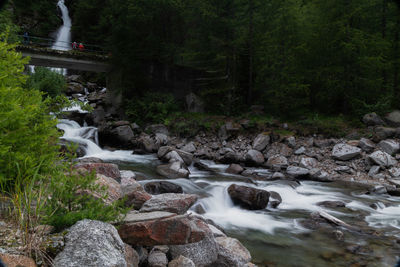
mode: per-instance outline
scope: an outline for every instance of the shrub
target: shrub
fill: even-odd
[[[50,69],[42,67],[36,67],[34,73],[32,73],[27,81],[27,87],[29,88],[38,90],[44,92],[47,96],[55,97],[59,95],[65,91],[66,86],[66,82],[63,75],[50,70]]]

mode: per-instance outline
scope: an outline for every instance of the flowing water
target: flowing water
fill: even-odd
[[[204,213],[202,216],[212,220],[226,231],[229,236],[236,237],[251,251],[254,262],[261,266],[393,266],[400,255],[400,198],[392,197],[388,195],[368,195],[365,188],[354,184],[334,183],[324,183],[305,181],[300,183],[285,180],[264,182],[253,184],[245,183],[243,177],[224,174],[227,165],[220,165],[210,161],[203,161],[212,171],[201,171],[192,166],[190,168],[191,174],[189,179],[178,179],[168,180],[181,186],[185,192],[199,195],[199,200],[192,208],[191,212],[196,213],[201,204]],[[155,155],[135,155],[130,151],[121,150],[109,151],[99,147],[97,136],[97,129],[93,127],[81,126],[75,122],[67,120],[60,120],[58,127],[64,131],[63,139],[83,145],[86,157],[94,157],[119,164],[120,168],[133,170],[142,184],[164,179],[156,174],[155,167],[160,163]],[[276,208],[269,207],[261,211],[250,211],[234,206],[226,190],[233,183],[278,192],[282,198],[282,203]],[[300,221],[310,218],[310,214],[316,211],[324,211],[361,230],[355,231],[338,228],[339,232],[331,227],[324,227],[313,230],[306,229]],[[317,205],[319,201],[345,201],[346,208],[324,208]]]

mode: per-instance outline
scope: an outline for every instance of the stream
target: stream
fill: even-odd
[[[266,182],[261,181],[256,184],[243,183],[243,177],[224,173],[228,165],[217,164],[211,161],[202,160],[213,171],[203,171],[191,166],[189,179],[169,179],[169,181],[180,185],[185,193],[197,194],[199,199],[189,212],[196,213],[201,205],[205,218],[210,219],[225,230],[228,235],[239,239],[249,250],[253,257],[253,262],[260,266],[352,266],[395,266],[397,258],[400,254],[398,241],[400,237],[400,199],[384,194],[379,195],[365,194],[365,187],[340,182],[326,183],[303,181],[299,183],[287,180],[270,181]],[[146,155],[133,155],[132,151],[124,150],[111,151],[103,149],[98,144],[97,131],[96,127],[82,126],[71,120],[60,120],[57,127],[65,132],[62,139],[81,144],[84,148],[86,157],[96,157],[105,161],[118,164],[121,170],[131,170],[135,172],[140,183],[163,180],[155,171],[155,167],[161,163],[154,154]],[[278,192],[282,198],[282,203],[276,208],[269,207],[260,211],[250,211],[234,206],[226,190],[233,183]],[[341,228],[325,227],[310,231],[301,224],[302,219],[309,219],[312,212],[324,210],[326,212],[361,230],[362,231],[352,231]],[[322,201],[343,201],[347,207],[331,208],[320,207],[316,204]]]

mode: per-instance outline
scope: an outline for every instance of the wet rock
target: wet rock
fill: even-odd
[[[290,176],[295,178],[302,177],[309,175],[310,171],[308,169],[300,167],[293,166],[289,166],[286,170],[287,174]]]
[[[278,193],[274,191],[269,191],[270,195],[269,201],[269,205],[273,208],[277,208],[282,202],[282,198],[279,193]]]
[[[400,112],[399,110],[395,110],[391,112],[387,114],[386,114],[384,118],[386,122],[389,126],[396,127],[400,127]]]
[[[242,173],[244,169],[240,165],[236,164],[231,164],[226,170],[225,172],[228,173],[234,174],[238,174]]]
[[[173,213],[167,212],[134,213],[130,211],[118,229],[119,234],[124,242],[134,246],[137,245],[147,246],[162,245],[179,245],[198,242],[204,239],[207,234],[210,233],[210,230],[205,222],[195,217],[190,217],[187,215],[177,215]]]
[[[35,267],[37,266],[34,260],[33,259],[26,256],[20,255],[16,255],[5,253],[0,253],[0,266],[4,266],[1,263],[2,260],[4,265],[5,263],[5,267]]]
[[[246,154],[245,158],[247,163],[250,165],[254,166],[258,166],[264,163],[264,157],[262,153],[256,150],[249,150]]]
[[[308,169],[312,169],[316,167],[318,163],[318,161],[314,158],[306,157],[302,157],[300,163],[300,167],[302,167]]]
[[[382,167],[389,167],[394,165],[397,164],[397,161],[391,156],[385,152],[381,151],[375,151],[375,152],[369,155],[368,158],[370,161]]]
[[[372,194],[385,194],[387,193],[387,189],[384,187],[386,186],[378,185],[374,187],[370,189],[369,188],[369,193]]]
[[[181,162],[177,161],[178,162],[173,162],[169,164],[157,166],[156,170],[158,174],[167,178],[171,179],[182,178],[186,178],[188,177],[190,172],[189,171],[185,165]]]
[[[125,245],[119,236],[115,227],[107,223],[85,219],[78,222],[68,230],[68,234],[65,236],[66,244],[62,252],[57,255],[54,260],[54,266],[64,266],[68,267],[85,266],[106,266],[115,267],[119,266],[123,267],[127,266],[125,255]]]
[[[137,146],[145,150],[146,152],[151,153],[157,152],[161,145],[159,144],[155,138],[153,138],[149,135],[145,134],[141,134],[141,135],[137,141]]]
[[[344,202],[340,201],[321,201],[323,202],[318,202],[317,205],[320,206],[321,206],[329,208],[335,208],[344,207],[347,205]]]
[[[338,144],[336,145],[335,145],[332,151],[332,157],[336,159],[346,161],[354,158],[358,156],[360,156],[361,150],[360,148],[352,146],[345,144]]]
[[[232,184],[228,189],[228,193],[235,204],[251,210],[257,210],[266,208],[268,204],[270,194],[267,191],[255,188],[243,186]]]
[[[372,113],[371,113],[364,115],[363,120],[362,118],[363,123],[367,125],[368,126],[379,126],[384,125],[384,122],[379,115],[378,115],[374,112]]]
[[[394,140],[384,140],[378,143],[378,147],[383,151],[389,154],[389,155],[393,155],[400,151],[400,143]]]
[[[182,147],[181,151],[182,150],[189,153],[194,153],[196,150],[196,148],[193,142],[190,142],[187,144],[183,147]]]
[[[150,182],[145,184],[144,187],[145,191],[153,195],[163,194],[168,193],[183,193],[183,191],[182,187],[176,184],[166,181],[158,181],[156,182]]]
[[[145,202],[139,212],[165,211],[180,214],[184,213],[196,202],[198,198],[196,195],[187,194],[183,194],[165,193],[167,194],[156,195],[152,197],[152,198]]]
[[[192,260],[189,259],[181,255],[180,256],[174,259],[170,262],[169,261],[168,267],[195,267],[195,265]]]
[[[159,133],[163,134],[167,136],[169,135],[169,132],[166,126],[162,124],[153,124],[155,125],[150,125],[145,128],[145,131],[150,133],[155,134]]]
[[[280,172],[276,172],[272,175],[272,179],[275,180],[284,179],[285,177],[286,176],[282,173]]]
[[[216,239],[218,246],[218,258],[215,264],[216,266],[237,267],[243,267],[246,263],[250,262],[252,258],[250,253],[237,239],[228,237],[217,237]]]
[[[170,246],[170,253],[172,258],[176,258],[180,256],[184,256],[184,257],[189,259],[197,266],[207,266],[213,264],[217,260],[218,256],[218,249],[216,241],[211,231],[208,230],[207,234],[201,241],[194,243],[183,245],[176,245]]]
[[[166,267],[168,263],[168,260],[166,254],[161,251],[153,249],[150,253],[148,257],[148,267]]]
[[[263,134],[260,134],[254,139],[253,144],[252,146],[254,150],[262,151],[266,148],[270,141],[270,136],[267,134],[261,133]]]
[[[379,127],[374,128],[374,133],[373,140],[377,142],[378,142],[382,140],[393,137],[396,133],[396,129],[392,128],[384,127],[379,126]]]
[[[97,174],[101,174],[108,177],[115,179],[116,181],[120,181],[121,175],[118,167],[116,164],[106,163],[79,163],[74,166],[75,169],[85,169],[90,172],[95,171]]]
[[[365,138],[361,138],[359,142],[359,147],[364,151],[368,153],[372,152],[375,148],[375,144],[370,140]]]
[[[288,165],[288,161],[286,157],[279,155],[275,155],[271,157],[270,157],[267,162],[267,166],[270,168],[275,169],[273,170],[278,170],[286,168]]]
[[[169,153],[174,151],[175,153],[173,154],[177,153],[184,163],[189,166],[192,163],[193,159],[193,155],[189,153],[182,150],[174,149],[173,147],[167,146],[163,146],[161,147],[160,147],[157,153],[158,158],[163,161],[167,162],[170,161],[170,158],[166,156],[169,154]]]
[[[119,142],[123,144],[130,144],[132,139],[134,138],[134,134],[130,126],[128,125],[123,125],[125,126],[120,126],[115,128],[112,130],[111,131],[112,136],[113,134],[113,138]]]

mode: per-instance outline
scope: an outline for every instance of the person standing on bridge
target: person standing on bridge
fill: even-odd
[[[78,48],[78,44],[74,41],[72,44],[72,49],[75,50]]]
[[[84,51],[84,46],[81,42],[79,45],[79,49],[80,51]]]

